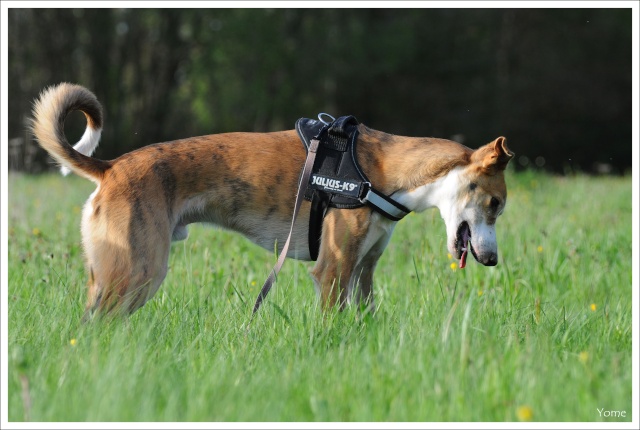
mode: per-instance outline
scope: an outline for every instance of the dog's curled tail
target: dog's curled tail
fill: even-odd
[[[110,162],[90,157],[98,145],[102,129],[102,123],[103,119],[101,106],[94,94],[82,86],[66,83],[62,83],[44,90],[34,104],[33,115],[30,126],[32,132],[40,144],[62,167],[62,172],[65,176],[70,171],[100,184],[106,170],[111,166]],[[64,133],[64,125],[65,119],[69,113],[76,110],[83,111],[87,121],[87,126],[84,134],[78,143],[72,147],[67,140]]]

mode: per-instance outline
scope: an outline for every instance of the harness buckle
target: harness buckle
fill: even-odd
[[[359,202],[365,204],[367,203],[367,196],[372,187],[371,183],[367,181],[361,183],[361,187],[360,194],[358,197]]]

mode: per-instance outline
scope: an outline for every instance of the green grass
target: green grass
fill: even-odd
[[[508,174],[509,203],[498,225],[501,264],[490,269],[470,261],[466,270],[452,270],[446,251],[444,225],[436,210],[411,215],[400,223],[376,270],[377,313],[363,316],[353,309],[321,315],[308,271],[310,264],[287,260],[277,284],[249,330],[248,323],[252,304],[276,257],[235,234],[212,228],[191,226],[189,240],[172,245],[169,273],[158,294],[132,317],[81,325],[86,285],[79,231],[80,209],[94,185],[78,178],[9,176],[8,357],[9,421],[373,421],[518,421],[530,413],[533,421],[614,421],[600,416],[597,409],[626,411],[626,421],[631,419],[632,372],[631,229],[632,213],[631,178],[552,177],[533,173]]]

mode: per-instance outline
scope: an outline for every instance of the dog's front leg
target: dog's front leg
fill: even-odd
[[[341,210],[331,209],[327,214],[323,223],[323,228],[318,259],[311,273],[319,290],[322,306],[325,311],[338,304],[340,309],[344,309],[350,294],[349,287],[353,285],[352,276],[357,275],[356,270],[363,245],[365,242],[370,225],[371,210],[366,208],[348,210]]]
[[[387,236],[379,240],[380,244],[376,243],[367,253],[358,265],[352,279],[353,291],[355,302],[361,309],[372,312],[375,308],[373,288],[373,276],[378,261],[388,241]]]
[[[352,276],[351,285],[352,293],[352,298],[362,311],[373,311],[375,308],[373,286],[373,279],[376,266],[390,239],[395,226],[395,222],[390,221],[376,213],[372,213],[366,239],[360,249],[358,261],[356,268]]]

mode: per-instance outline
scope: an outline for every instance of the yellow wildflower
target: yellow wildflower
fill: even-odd
[[[453,257],[449,252],[447,255],[447,256],[450,261]]]
[[[77,342],[78,341],[74,338],[70,340],[70,345],[72,346],[76,346]]]
[[[593,302],[590,306],[591,311],[594,311],[595,312],[597,308],[596,304],[594,303]]]
[[[581,351],[583,352],[580,352],[578,357],[580,362],[581,362],[584,364],[586,364],[589,359],[589,353],[585,351]]]
[[[479,295],[477,296],[481,296],[483,295],[483,291],[484,290],[480,289],[477,294]]]
[[[453,262],[450,265],[451,270],[455,271],[456,270],[458,266],[457,263]]]
[[[537,248],[537,252],[540,253],[544,252],[543,251],[543,248],[540,244]]]
[[[517,408],[516,414],[519,421],[531,421],[533,417],[533,412],[531,408],[531,407],[524,405]]]
[[[34,229],[33,227],[32,234],[35,236],[40,236],[41,232],[39,229],[40,228],[35,227]]]

